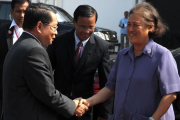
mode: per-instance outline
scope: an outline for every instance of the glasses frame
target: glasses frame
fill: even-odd
[[[53,26],[48,24],[45,26],[50,26],[50,28],[53,32],[57,32],[58,26]]]

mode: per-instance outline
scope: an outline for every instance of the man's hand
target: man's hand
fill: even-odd
[[[89,104],[87,100],[85,99],[79,98],[75,98],[78,99],[79,99],[79,104],[78,105],[84,104],[85,106],[89,107]]]
[[[75,111],[75,115],[80,117],[81,116],[88,110],[88,107],[83,104],[81,104],[80,106],[79,104],[79,108],[78,106]]]
[[[82,116],[88,109],[89,104],[88,104],[86,100],[81,98],[77,98],[72,101],[74,101],[76,105],[75,112],[74,114],[77,116]]]

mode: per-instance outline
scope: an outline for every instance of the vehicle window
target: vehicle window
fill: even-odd
[[[68,14],[59,9],[57,9],[52,6],[53,9],[56,10],[57,13],[56,13],[58,20],[58,22],[72,22],[72,17],[71,19],[70,15],[66,15]]]
[[[0,3],[0,19],[7,20],[11,20],[12,19],[11,16],[10,12],[11,6],[10,4],[2,3]]]

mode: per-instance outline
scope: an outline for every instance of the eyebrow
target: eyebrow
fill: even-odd
[[[142,23],[138,21],[136,21],[132,22],[128,21],[128,23]]]

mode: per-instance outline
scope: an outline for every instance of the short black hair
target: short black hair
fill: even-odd
[[[127,12],[127,16],[129,13],[128,11],[125,11],[124,14],[125,16]]]
[[[98,15],[96,10],[92,7],[88,5],[82,5],[78,6],[74,12],[74,20],[77,22],[79,16],[84,17],[93,17],[91,16],[96,15],[96,20],[97,22]]]
[[[130,13],[127,11],[125,11],[124,14],[126,13]]]
[[[31,3],[30,0],[12,0],[11,3],[11,9],[14,10],[15,4],[25,4],[23,3],[28,2],[30,6]]]
[[[25,13],[24,19],[23,28],[24,29],[32,30],[37,24],[40,20],[44,25],[48,25],[51,21],[52,23],[52,17],[50,12],[52,12],[56,14],[56,11],[46,5],[42,3],[36,3],[38,4],[34,4],[28,7]]]

